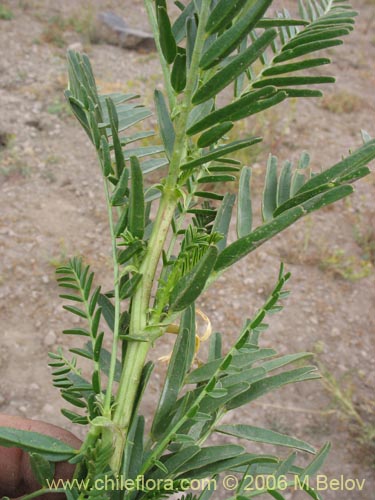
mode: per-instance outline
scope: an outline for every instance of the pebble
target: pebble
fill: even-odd
[[[54,412],[54,408],[52,404],[46,403],[42,408],[42,413],[52,413]]]
[[[319,322],[317,317],[313,316],[310,317],[310,322],[314,324],[314,325],[318,325]]]
[[[43,342],[45,346],[51,346],[55,344],[57,339],[57,337],[54,331],[52,330],[50,330],[45,337],[43,341]]]
[[[49,282],[49,277],[47,275],[43,275],[42,277],[42,281],[44,284],[48,284]]]

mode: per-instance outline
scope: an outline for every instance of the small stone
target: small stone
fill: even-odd
[[[54,412],[54,408],[51,404],[47,403],[42,407],[42,413],[52,413]]]
[[[317,317],[313,316],[310,317],[310,322],[314,324],[314,325],[318,325],[319,322]]]
[[[49,282],[49,277],[47,275],[43,275],[42,277],[42,281],[44,284],[48,284]]]
[[[43,342],[45,346],[51,346],[55,344],[57,339],[57,337],[54,331],[50,330],[45,337]]]

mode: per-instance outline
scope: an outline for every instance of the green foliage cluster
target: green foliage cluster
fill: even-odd
[[[328,443],[319,451],[303,440],[248,424],[220,425],[223,416],[284,385],[319,378],[316,366],[288,366],[308,357],[309,353],[282,355],[261,345],[261,334],[267,329],[266,316],[279,312],[288,293],[284,288],[290,276],[281,266],[276,286],[262,307],[245,323],[228,352],[223,351],[221,333],[212,334],[207,361],[196,367],[196,299],[228,268],[304,216],[348,196],[353,190],[352,183],[370,173],[367,165],[375,156],[375,141],[366,136],[363,146],[323,172],[312,172],[309,155],[303,152],[296,166],[271,154],[267,163],[260,211],[262,222],[254,228],[251,182],[252,170],[231,156],[234,152],[254,147],[262,137],[248,137],[227,142],[227,134],[242,120],[270,108],[290,98],[320,97],[316,85],[331,83],[335,78],[310,71],[329,64],[329,59],[315,56],[316,52],[343,44],[341,38],[352,31],[356,13],[343,0],[300,0],[300,18],[293,18],[285,9],[272,16],[268,13],[273,0],[196,0],[175,2],[181,13],[172,21],[166,0],[144,0],[154,34],[164,78],[164,91],[155,90],[154,97],[161,142],[150,145],[151,130],[133,131],[132,127],[149,117],[151,112],[138,103],[136,94],[99,94],[88,56],[72,52],[68,53],[69,87],[65,95],[74,114],[96,151],[103,180],[112,246],[113,289],[105,291],[94,285],[95,274],[77,257],[57,270],[66,310],[81,319],[82,325],[63,331],[64,335],[84,337],[84,347],[50,353],[53,381],[66,402],[75,407],[61,410],[71,421],[88,426],[87,437],[79,451],[31,433],[0,430],[0,444],[16,444],[31,452],[38,478],[48,473],[48,462],[67,458],[77,465],[75,478],[87,481],[86,486],[66,491],[67,500],[97,498],[113,500],[159,498],[183,491],[183,479],[217,478],[220,473],[236,473],[241,479],[229,499],[243,500],[263,494],[283,500],[276,478],[287,477],[287,485],[293,485],[297,476],[307,495],[316,500],[322,497],[303,482],[320,468],[330,448]],[[150,430],[145,431],[145,419],[139,410],[154,364],[146,359],[150,349],[178,323],[178,333]],[[241,445],[205,443],[212,434],[231,436],[244,442],[260,442],[295,449],[287,456],[256,454]],[[138,487],[133,490],[97,491],[97,479],[120,476],[126,479],[160,480],[173,489]],[[274,487],[252,492],[246,490],[247,480],[263,473],[275,479]],[[151,187],[144,187],[146,174],[167,166],[167,174]],[[315,455],[307,467],[295,465],[297,450]],[[238,195],[223,194],[223,185],[239,179]],[[84,377],[78,363],[84,357],[92,366],[91,378]],[[216,495],[207,488],[193,498],[205,500]],[[232,221],[236,226],[236,238],[230,242],[228,235]],[[102,345],[105,335],[111,340],[109,351]]]

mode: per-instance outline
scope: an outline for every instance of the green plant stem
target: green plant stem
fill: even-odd
[[[176,121],[177,131],[174,150],[171,160],[168,174],[145,258],[140,268],[142,279],[133,299],[129,332],[131,336],[145,337],[145,342],[130,341],[126,353],[123,370],[116,399],[116,407],[113,419],[114,423],[125,437],[128,431],[133,411],[133,407],[146,357],[151,344],[151,339],[147,337],[146,331],[152,287],[160,258],[175,210],[179,194],[176,188],[181,163],[186,153],[186,133],[188,117],[191,110],[191,98],[196,86],[199,69],[199,60],[205,38],[204,28],[206,24],[209,12],[209,2],[203,2],[195,46],[181,109]],[[113,471],[119,473],[125,440],[117,440],[115,444],[114,453],[110,464]],[[146,0],[146,8],[151,9],[150,1]],[[167,89],[169,84],[166,82]]]

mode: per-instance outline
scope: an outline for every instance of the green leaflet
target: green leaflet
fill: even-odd
[[[176,41],[173,34],[171,25],[169,17],[166,8],[162,6],[157,6],[157,17],[159,28],[159,36],[160,44],[164,57],[168,64],[172,64],[176,56],[177,52],[177,48]]]
[[[123,205],[124,203],[124,197],[127,191],[128,187],[129,174],[129,170],[124,168],[122,172],[120,177],[111,197],[111,202],[112,206],[116,206]]]
[[[348,185],[333,188],[308,200],[302,204],[292,208],[284,212],[269,222],[257,228],[247,236],[239,239],[225,248],[219,255],[214,269],[217,272],[221,271],[239,260],[262,244],[270,238],[287,227],[300,218],[310,212],[332,203],[352,193],[354,189]]]
[[[273,62],[278,63],[290,60],[316,51],[325,49],[344,44],[341,40],[326,40],[320,41],[304,44],[284,52],[274,58]]]
[[[301,483],[303,482],[305,478],[310,477],[312,477],[321,467],[325,461],[329,452],[331,447],[331,443],[326,443],[321,449],[314,459],[303,471],[299,477]]]
[[[119,130],[119,119],[115,105],[111,99],[107,97],[106,102],[109,118],[111,129],[113,145],[115,156],[117,175],[119,178],[125,166],[125,161],[121,145],[121,142],[118,134]]]
[[[316,187],[329,182],[334,182],[341,175],[348,173],[357,168],[365,165],[375,158],[375,140],[371,140],[358,149],[346,158],[335,165],[319,174],[316,175],[306,182],[299,192],[300,193],[310,190]]]
[[[227,121],[236,121],[248,115],[243,111],[253,106],[258,102],[262,102],[262,99],[276,93],[276,87],[267,87],[262,89],[250,92],[236,101],[222,108],[209,113],[210,109],[198,119],[188,128],[187,132],[189,135],[193,135],[214,125],[220,122]]]
[[[230,28],[223,33],[207,50],[202,56],[200,63],[201,68],[208,69],[217,64],[232,52],[241,42],[244,37],[252,30],[271,4],[273,0],[257,0],[253,6]]]
[[[137,157],[133,156],[130,158],[131,166],[131,186],[129,198],[128,224],[128,228],[132,235],[136,238],[142,239],[143,237],[145,225],[145,206],[144,201],[143,178],[142,171]]]
[[[136,478],[141,468],[143,461],[143,457],[144,449],[143,451],[144,428],[145,422],[143,416],[138,416],[136,420],[136,424],[132,449],[131,458],[129,461],[128,473],[127,477],[132,478]]]
[[[274,499],[279,500],[285,500],[285,498],[282,494],[277,491],[273,490],[267,490],[267,491]]]
[[[243,370],[252,365],[256,361],[274,356],[277,353],[272,349],[259,349],[257,348],[250,352],[234,355],[232,358],[229,366],[233,367],[240,370]],[[196,384],[209,380],[222,365],[222,364],[226,358],[216,358],[218,359],[211,360],[189,373],[185,382],[187,384]],[[228,371],[229,373],[228,367],[221,370],[223,375]]]
[[[269,155],[267,164],[267,168],[262,203],[262,215],[265,222],[272,220],[274,211],[275,211],[277,204],[277,186],[278,182],[277,175],[277,159],[275,156]]]
[[[195,479],[199,479],[211,476],[226,471],[235,470],[237,467],[249,465],[253,463],[277,463],[278,459],[273,456],[251,454],[249,453],[239,453],[238,455],[231,458],[220,460],[186,473],[181,477],[190,477]]]
[[[233,123],[230,121],[226,121],[213,127],[209,130],[203,133],[198,139],[197,144],[200,148],[204,148],[209,146],[215,143],[224,135],[233,128]]]
[[[311,453],[315,453],[315,449],[306,442],[280,433],[265,429],[248,425],[222,425],[215,428],[215,431],[225,434],[241,438],[252,441],[265,443],[275,445],[290,447]]]
[[[208,465],[214,463],[230,458],[234,457],[242,453],[245,449],[241,446],[227,444],[229,445],[215,446],[208,446],[203,448],[194,456],[177,470],[176,473],[180,475],[188,472]]]
[[[350,33],[350,30],[345,28],[340,28],[336,29],[326,29],[303,32],[295,37],[290,41],[283,47],[282,52],[289,50],[307,43],[314,43],[312,42],[327,40],[347,35]]]
[[[218,147],[209,153],[198,158],[190,161],[182,165],[181,170],[193,168],[204,164],[209,162],[214,159],[221,158],[226,155],[230,153],[253,145],[257,143],[261,142],[262,138],[258,137],[252,137],[252,138],[241,140],[235,141],[227,145]]]
[[[199,446],[194,445],[183,448],[181,451],[171,454],[162,462],[168,471],[168,476],[170,477],[175,474],[178,469],[184,466],[184,464],[193,458],[201,449]],[[150,476],[151,479],[156,479],[165,476],[165,473],[159,469],[156,469]]]
[[[277,33],[275,29],[271,29],[266,31],[247,49],[238,55],[229,63],[215,74],[210,80],[197,90],[192,99],[192,104],[199,104],[215,96],[246,70],[263,52],[276,37]]]
[[[77,452],[75,449],[63,442],[57,439],[40,433],[22,430],[6,427],[0,427],[0,445],[6,447],[17,447],[29,452],[38,454],[46,460],[53,462],[68,460],[74,456]]]
[[[164,384],[159,401],[152,426],[152,434],[156,439],[164,433],[170,422],[169,416],[172,412],[183,384],[186,373],[189,369],[193,358],[195,343],[195,325],[193,325],[194,317],[194,310],[192,306],[185,311],[182,317],[178,336],[175,343]]]
[[[310,85],[314,84],[335,83],[335,77],[325,76],[304,76],[298,77],[292,76],[290,77],[279,77],[267,78],[254,83],[253,86],[254,88],[258,88],[266,86],[274,86],[279,87],[299,85]]]
[[[120,299],[123,300],[131,297],[134,293],[138,285],[142,278],[142,274],[140,273],[134,273],[134,275],[123,283],[120,288]]]
[[[176,93],[181,93],[185,89],[186,83],[186,62],[187,64],[186,55],[186,51],[179,51],[174,61],[174,62],[171,74],[171,84]]]
[[[227,241],[227,237],[229,229],[233,207],[235,200],[235,195],[227,193],[224,198],[220,206],[216,216],[212,230],[213,233],[218,232],[224,236],[216,245],[219,251],[221,251],[225,248]]]
[[[248,235],[251,231],[252,227],[252,210],[251,191],[250,187],[251,177],[251,167],[244,167],[241,172],[239,184],[238,202],[237,209],[237,225],[236,227],[238,239]]]
[[[175,139],[175,134],[173,126],[168,110],[163,94],[159,90],[155,90],[154,95],[155,104],[157,113],[160,132],[166,152],[169,158],[172,156]]]
[[[210,246],[204,255],[200,260],[187,275],[183,276],[175,286],[171,293],[170,300],[170,309],[175,312],[181,311],[187,308],[189,305],[193,303],[203,290],[213,268],[217,257],[218,251],[217,246]]]
[[[280,374],[268,377],[253,384],[249,389],[230,401],[227,405],[228,409],[234,409],[244,405],[258,398],[267,393],[287,384],[320,378],[315,366],[306,366],[306,367],[294,369]]]
[[[232,22],[235,17],[246,3],[247,0],[219,0],[215,6],[212,10],[207,22],[205,29],[207,33],[212,34],[219,31],[223,29]]]
[[[324,65],[330,64],[331,60],[327,58],[317,58],[313,59],[309,59],[304,61],[300,61],[295,63],[291,63],[276,65],[266,69],[262,73],[264,77],[273,76],[286,73],[290,73],[295,71],[299,71],[303,69],[307,69],[319,66]]]
[[[282,167],[278,183],[277,192],[277,206],[281,205],[288,200],[290,196],[291,183],[292,169],[292,165],[290,161],[286,161]]]
[[[48,487],[48,483],[53,479],[54,475],[55,468],[53,463],[51,463],[38,453],[33,452],[29,454],[31,468],[35,479],[41,486]]]

